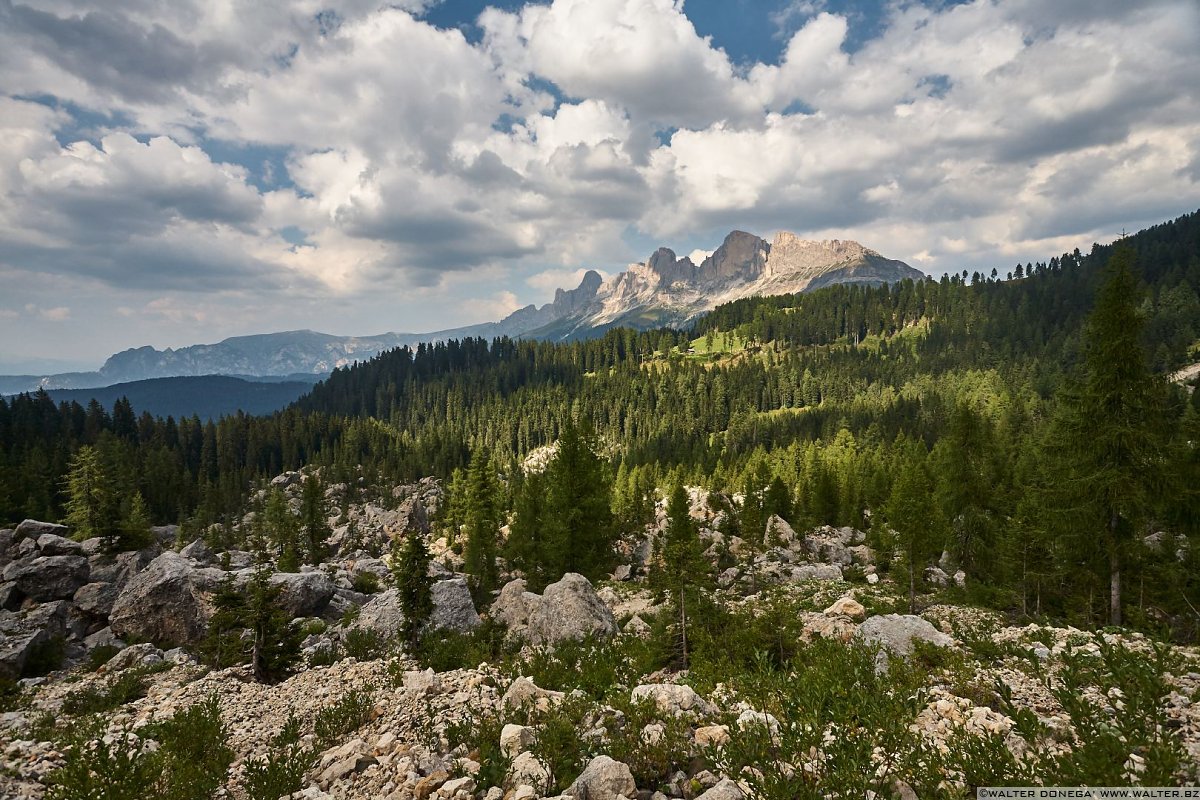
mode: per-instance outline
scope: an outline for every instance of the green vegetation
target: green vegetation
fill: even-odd
[[[214,599],[215,612],[209,624],[209,631],[200,649],[208,662],[217,669],[244,662],[251,665],[255,680],[261,683],[277,683],[291,674],[299,657],[300,629],[291,625],[291,617],[278,605],[283,586],[270,583],[271,569],[264,565],[257,569],[244,590],[237,589],[231,576],[220,588]]]
[[[321,710],[314,721],[314,732],[316,736],[316,750],[322,751],[340,742],[345,735],[359,728],[371,719],[374,709],[374,702],[370,691],[354,689],[345,693],[332,705]]]
[[[104,719],[100,716],[90,716],[67,729],[62,745],[65,755],[65,765],[49,775],[47,800],[205,800],[213,796],[224,783],[234,755],[226,743],[228,737],[216,698],[211,697],[162,721],[141,728],[135,733],[128,728],[106,737]],[[152,740],[158,747],[147,747]]]
[[[805,295],[744,299],[715,309],[687,332],[614,329],[593,340],[562,343],[472,339],[396,350],[335,373],[292,407],[269,417],[232,416],[213,423],[137,416],[128,403],[57,406],[43,393],[0,400],[0,519],[72,517],[77,528],[112,533],[121,519],[176,521],[224,546],[245,546],[292,568],[321,554],[325,490],[341,509],[366,499],[393,506],[392,485],[432,474],[449,480],[448,509],[437,525],[466,557],[478,591],[495,589],[494,554],[510,557],[536,590],[569,570],[602,577],[613,564],[613,543],[652,518],[656,490],[696,484],[742,497],[725,516],[722,533],[768,547],[767,519],[775,513],[798,529],[825,524],[869,530],[873,547],[903,549],[913,596],[922,590],[924,566],[942,553],[968,576],[965,598],[1015,613],[1049,615],[1086,628],[1118,621],[1188,642],[1200,637],[1200,546],[1141,546],[1148,534],[1194,542],[1200,531],[1200,397],[1161,378],[1185,363],[1200,334],[1200,211],[1104,247],[1020,266],[1018,282],[967,273],[887,286],[831,286]],[[309,467],[299,515],[271,490],[260,507],[247,501],[247,490],[300,465]],[[534,449],[556,443],[559,450],[541,475],[523,475],[522,459]],[[141,493],[145,508],[114,508],[111,499]],[[915,490],[930,497],[923,509],[902,501]],[[233,526],[248,510],[256,512],[250,531]],[[513,533],[501,549],[497,530],[507,521]]]

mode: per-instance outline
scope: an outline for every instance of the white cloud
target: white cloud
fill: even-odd
[[[69,307],[60,306],[49,308],[43,308],[33,304],[26,304],[25,310],[29,315],[44,320],[57,322],[69,319],[71,315]]]
[[[731,228],[853,239],[936,272],[1038,258],[1200,206],[1200,84],[1185,78],[1200,72],[1200,9],[1190,0],[1141,3],[1014,0],[888,4],[880,35],[849,53],[857,19],[829,12],[826,3],[797,1],[776,22],[789,37],[779,62],[737,66],[669,0],[562,0],[481,14],[479,44],[413,17],[427,2],[280,0],[258,3],[138,0],[114,5],[74,0],[0,1],[0,273],[20,303],[97,315],[131,308],[137,332],[245,327],[297,327],[328,310],[330,326],[436,328],[497,316],[578,281],[583,268],[619,269],[647,253],[630,251],[629,240],[707,244]],[[270,149],[268,183],[235,162],[237,146]],[[59,109],[15,97],[57,97]]]

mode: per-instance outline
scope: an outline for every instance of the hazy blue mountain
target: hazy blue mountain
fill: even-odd
[[[195,415],[203,419],[214,419],[241,411],[253,415],[267,414],[283,408],[310,390],[314,381],[251,381],[229,376],[210,375],[156,378],[86,389],[54,389],[47,392],[55,402],[75,401],[85,406],[94,398],[108,410],[120,397],[127,397],[137,414],[147,411],[156,416],[190,417]]]
[[[114,354],[95,372],[78,372],[49,375],[0,376],[0,394],[47,388],[82,389],[170,376],[238,375],[254,378],[322,375],[393,348],[455,338],[508,336],[557,340],[588,338],[618,325],[641,329],[684,325],[720,304],[748,296],[790,294],[838,283],[890,283],[924,274],[901,261],[889,259],[853,241],[810,241],[782,231],[770,242],[747,232],[734,231],[697,265],[687,256],[680,258],[669,248],[660,248],[648,258],[607,279],[594,270],[587,271],[576,289],[557,289],[552,303],[523,307],[499,321],[425,333],[388,333],[362,337],[340,336],[305,330],[232,337],[217,343],[159,350],[148,345]]]

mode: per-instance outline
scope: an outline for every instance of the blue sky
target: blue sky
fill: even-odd
[[[809,238],[850,238],[932,273],[1012,268],[1200,208],[1200,42],[1200,11],[1193,0],[976,0],[972,2],[821,0],[555,0],[538,4],[393,0],[259,0],[93,3],[83,0],[0,0],[0,352],[0,371],[97,365],[110,353],[139,345],[179,346],[255,332],[309,328],[344,334],[434,330],[498,318],[524,304],[545,302],[590,267],[610,276],[664,244],[681,253],[712,249],[734,227],[769,236],[783,228]]]

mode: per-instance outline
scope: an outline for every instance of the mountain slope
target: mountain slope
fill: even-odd
[[[139,413],[146,411],[155,416],[163,417],[188,418],[194,415],[202,419],[214,419],[241,411],[251,415],[269,414],[287,406],[312,388],[312,381],[255,382],[229,376],[210,375],[158,378],[117,384],[99,388],[49,390],[48,394],[55,403],[74,401],[86,406],[93,398],[109,410],[120,397],[126,397]]]
[[[597,271],[589,270],[575,289],[557,289],[553,301],[540,307],[531,304],[498,321],[426,333],[389,333],[360,337],[346,337],[305,330],[232,337],[217,343],[159,350],[148,345],[112,355],[98,371],[44,376],[0,376],[0,394],[48,388],[89,388],[159,377],[218,375],[265,376],[321,375],[394,348],[428,342],[477,337],[488,339],[499,336],[560,340],[591,338],[617,326],[643,329],[683,326],[716,306],[745,297],[797,293],[837,283],[878,284],[925,277],[922,272],[851,241],[810,241],[782,231],[770,242],[749,233],[733,230],[713,253],[697,265],[688,257],[678,258],[669,248],[660,248],[647,259],[606,280]]]

